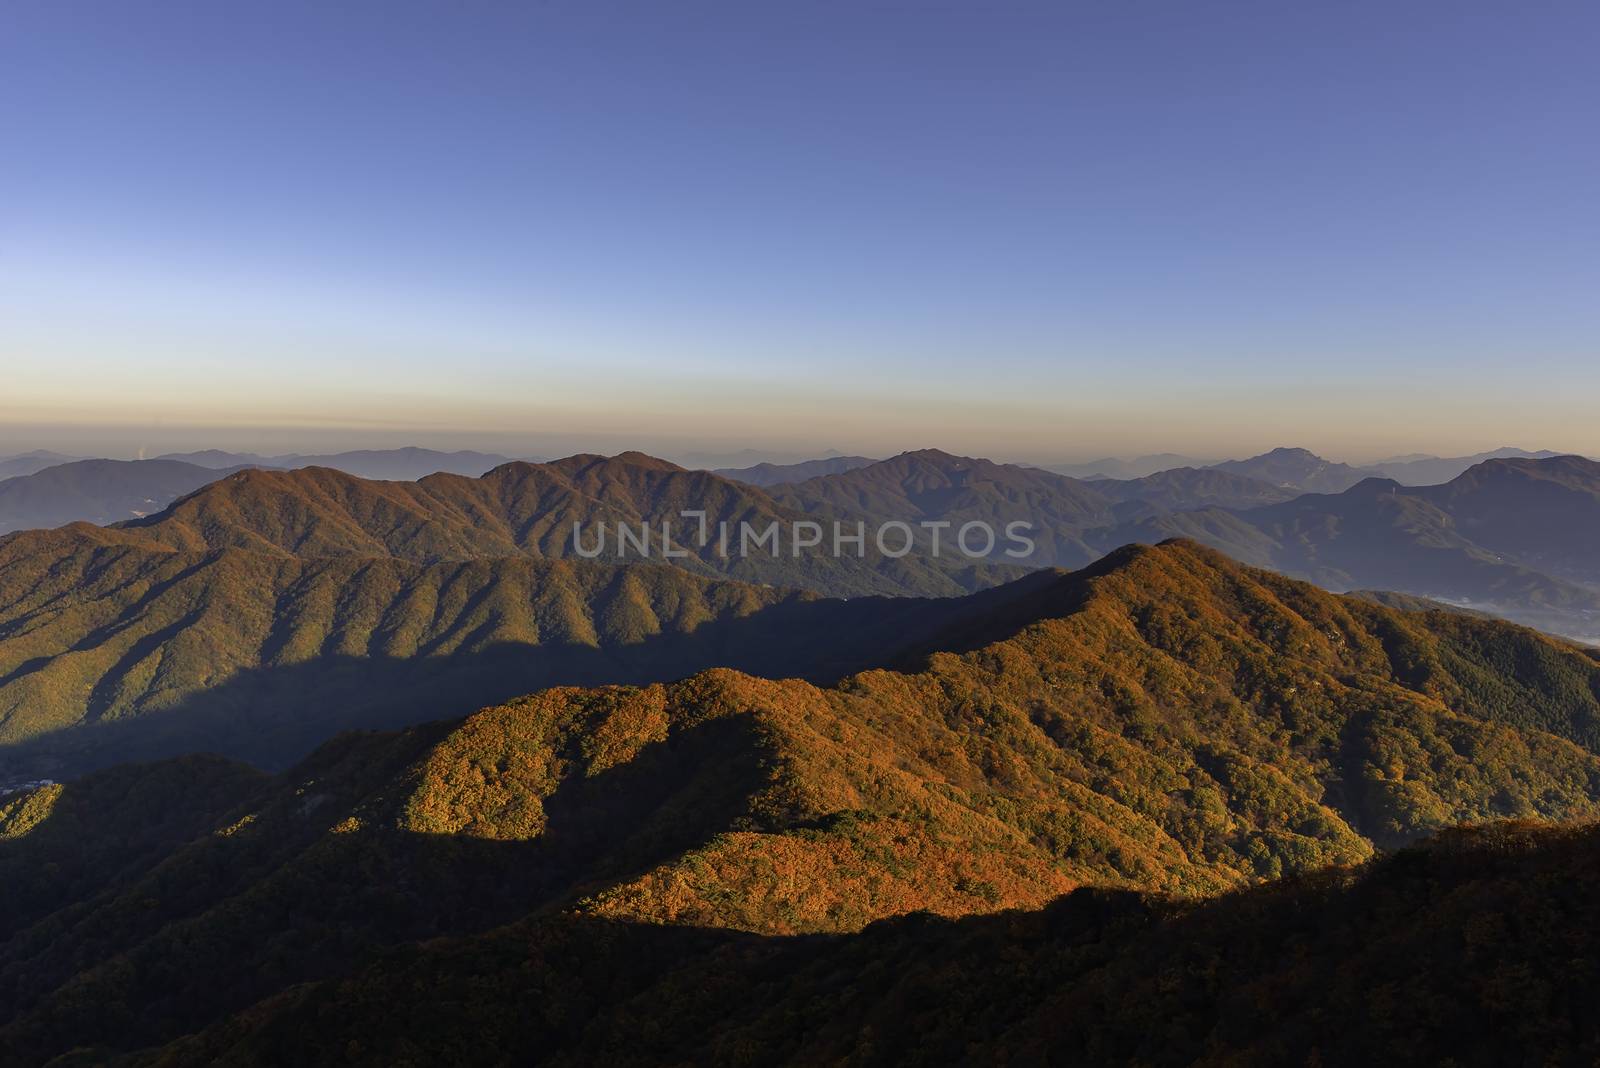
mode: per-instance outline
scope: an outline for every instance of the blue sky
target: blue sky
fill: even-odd
[[[1041,461],[1165,449],[1217,457],[1293,442],[1349,458],[1512,444],[1600,452],[1600,202],[1600,6],[1576,3],[1057,3],[68,3],[12,0],[0,26],[0,444],[306,444],[433,442],[527,451],[618,447],[890,450],[927,445]]]

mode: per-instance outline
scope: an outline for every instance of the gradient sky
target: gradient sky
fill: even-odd
[[[1222,457],[1289,443],[1356,460],[1409,451],[1458,453],[1506,444],[1600,453],[1600,6],[1592,3],[920,3],[834,2],[160,3],[9,0],[0,10],[0,449],[43,445],[114,452],[199,445],[294,448],[417,443],[530,452],[599,448],[893,451],[929,445],[1011,459],[1059,460],[1166,450]]]

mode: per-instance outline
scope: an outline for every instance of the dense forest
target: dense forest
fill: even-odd
[[[1179,953],[1160,995],[1191,1007],[1177,1022],[1191,1048],[1238,1052],[1224,1013],[1299,957],[1217,953],[1235,971],[1184,956],[1188,927],[1302,900],[1416,937],[1422,906],[1369,913],[1341,902],[1406,870],[1408,845],[1458,824],[1503,820],[1585,821],[1600,811],[1600,657],[1508,624],[1447,612],[1403,612],[1247,568],[1189,542],[1126,549],[1081,572],[1048,575],[998,610],[947,628],[913,664],[854,673],[827,687],[716,669],[667,685],[548,689],[457,719],[391,732],[347,733],[277,776],[211,756],[119,767],[5,798],[0,813],[0,1045],[20,1065],[84,1050],[83,1059],[258,1058],[276,1042],[313,1060],[430,1063],[481,1030],[488,1062],[536,1047],[574,1057],[680,1057],[826,1059],[827,1030],[803,1022],[838,997],[869,1013],[852,983],[890,981],[868,958],[927,953],[927,983],[882,991],[906,1020],[943,1019],[862,1043],[863,1058],[926,1040],[929,1057],[1031,1028],[1025,992],[976,995],[960,948],[1016,936],[1014,979],[1040,1001],[1094,999],[1098,983],[1156,981],[1160,968],[1100,973],[1092,955],[1054,959],[1031,936],[1106,914],[1081,933],[1116,960]],[[1126,1043],[1153,1040],[1143,1017],[1105,1015],[1103,1032],[1074,1033],[1089,1059],[1162,1058]],[[1307,949],[1304,968],[1351,969],[1350,990],[1363,991],[1359,962],[1332,940]],[[1518,830],[1502,867],[1509,881],[1554,838]],[[717,1015],[719,1045],[680,1049],[696,1010]],[[743,1017],[726,1012],[718,981],[764,990]],[[641,1044],[599,1050],[591,1043],[632,1031]],[[613,952],[641,962],[623,978],[605,963]],[[1119,995],[1122,1014],[1148,1002]]]

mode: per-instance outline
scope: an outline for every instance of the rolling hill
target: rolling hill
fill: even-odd
[[[14,1063],[38,1063],[76,1048],[85,1062],[171,1063],[492,1063],[536,1049],[540,1058],[765,1060],[768,1054],[822,1057],[863,1018],[908,1028],[852,1040],[865,1052],[940,1051],[1018,1033],[1020,1046],[1077,1034],[1101,1060],[1232,1048],[1225,1023],[1286,981],[1321,999],[1325,968],[1342,999],[1460,915],[1440,895],[1529,872],[1528,897],[1579,862],[1565,839],[1475,839],[1501,861],[1468,869],[1392,857],[1355,876],[1348,869],[1455,823],[1500,818],[1584,819],[1600,814],[1600,657],[1513,626],[1449,613],[1403,613],[1241,566],[1189,542],[1126,549],[1079,573],[1052,576],[906,671],[867,670],[826,688],[715,669],[669,685],[548,690],[453,721],[392,733],[348,733],[275,778],[211,757],[118,768],[0,798],[0,1049]],[[1413,982],[1452,982],[1448,953],[1411,959]],[[1581,882],[1549,904],[1555,916],[1591,898]],[[1470,944],[1511,951],[1491,926]],[[1317,939],[1285,957],[1283,940],[1322,930]],[[848,1016],[829,1030],[835,997]]]

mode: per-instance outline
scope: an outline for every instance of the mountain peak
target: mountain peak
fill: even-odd
[[[926,448],[915,450],[909,450],[898,455],[895,459],[914,459],[937,464],[957,464],[970,465],[989,462],[969,457],[960,456],[935,448]]]
[[[1363,479],[1344,492],[1348,495],[1359,495],[1372,496],[1397,493],[1403,488],[1400,483],[1393,479],[1380,476],[1374,476]]]
[[[668,461],[637,450],[628,450],[609,458],[612,462],[651,470],[677,472],[683,472],[687,469]]]
[[[570,474],[581,472],[604,472],[625,469],[678,473],[684,473],[689,470],[671,462],[637,450],[629,450],[613,455],[581,453],[552,461],[544,466],[557,469]]]
[[[1323,461],[1321,456],[1308,449],[1301,447],[1295,447],[1279,446],[1252,459],[1276,458],[1281,459],[1305,459]]]
[[[1327,493],[1340,493],[1367,477],[1383,474],[1380,470],[1355,467],[1327,460],[1306,449],[1297,447],[1279,447],[1268,452],[1242,460],[1229,461],[1215,465],[1216,469],[1244,475],[1283,487],[1291,487],[1304,492]]]
[[[1600,491],[1600,462],[1575,454],[1541,458],[1519,457],[1500,457],[1488,459],[1472,466],[1446,485],[1450,486],[1465,485],[1490,479],[1513,478],[1528,478],[1560,483],[1591,492]]]

